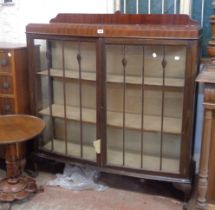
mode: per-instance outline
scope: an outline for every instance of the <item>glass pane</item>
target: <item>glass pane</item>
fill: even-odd
[[[159,46],[145,46],[144,49],[144,84],[153,85],[157,85],[159,86],[163,84],[163,69],[161,63],[162,65],[163,57],[163,47]]]
[[[49,86],[50,82],[47,71],[48,67],[47,48],[47,42],[46,40],[42,40],[36,39],[35,41],[34,39],[33,56],[33,61],[35,73],[37,77],[36,76],[35,87],[36,92],[35,95],[35,101],[38,101],[35,105],[39,115],[41,116],[46,123],[46,127],[43,133],[43,139],[42,137],[39,143],[39,146],[49,150],[52,150],[53,146],[53,126],[51,114],[51,109],[49,108],[49,104],[50,104],[52,99],[50,97],[50,90],[51,90]],[[45,110],[47,114],[43,115],[40,110]]]
[[[123,100],[123,73],[121,61],[122,59],[122,46],[117,46],[109,45],[106,47],[107,63],[107,71],[106,80],[111,82],[106,84],[106,93],[107,97],[106,101],[107,111],[107,149],[107,162],[111,164],[118,165],[123,165],[123,130],[121,129],[123,122],[122,114]]]
[[[170,91],[165,91],[163,96],[164,98],[164,114],[163,127],[164,131],[163,136],[162,151],[162,170],[168,172],[172,172],[179,173],[180,167],[180,161],[181,139],[182,125],[183,103],[183,90],[185,78],[186,60],[186,48],[183,46],[165,46],[165,58],[166,62],[165,71],[165,78],[164,82],[166,86],[173,86],[177,88],[176,92]],[[167,130],[169,132],[164,132]]]
[[[153,14],[162,14],[162,1],[152,0],[150,0],[151,5],[151,9],[150,13]]]
[[[125,135],[125,166],[133,168],[140,168],[141,166],[141,132],[140,132],[142,120],[141,119],[142,114],[141,116],[142,107],[141,103],[142,97],[142,86],[138,85],[139,86],[133,86],[129,85],[125,90]],[[141,78],[141,65],[139,69],[140,76]],[[130,66],[128,64],[128,70]]]
[[[38,71],[38,77],[41,93],[38,98],[41,98],[41,102],[42,106],[38,107],[39,113],[47,118],[50,138],[48,138],[47,142],[42,144],[45,148],[62,154],[96,161],[96,153],[93,147],[93,141],[96,140],[96,82],[96,47],[95,43],[91,43],[78,41],[52,41],[43,41],[43,43],[39,45],[41,66]]]
[[[139,6],[139,10],[138,13],[143,14],[148,14],[148,8],[149,4],[148,6],[148,1],[144,0],[139,0],[138,4],[139,2],[138,8]]]
[[[123,166],[135,167],[140,168],[141,154],[135,150],[139,150],[141,143],[141,139],[137,137],[132,141],[130,137],[134,135],[139,136],[133,130],[140,126],[141,122],[139,118],[138,122],[134,123],[135,118],[140,116],[136,114],[141,112],[141,103],[135,103],[137,99],[137,101],[141,100],[141,85],[133,89],[129,85],[137,82],[141,83],[141,78],[142,70],[141,66],[142,62],[142,47],[134,46],[112,45],[108,45],[106,49],[107,51],[107,85],[106,83],[107,91],[107,123],[108,127],[107,132],[107,162],[111,164]],[[134,91],[136,94],[135,96]]]
[[[164,3],[164,13],[167,14],[174,14],[176,12],[177,8],[177,2],[179,1],[175,0],[177,1],[173,0],[165,0]]]
[[[135,14],[136,12],[136,1],[126,1],[126,13]]]
[[[68,150],[68,155],[69,155],[80,158],[81,156],[80,135],[81,137],[80,120],[79,122],[80,116],[80,96],[79,85],[77,80],[69,80],[67,81],[66,82],[66,104],[67,110],[66,108],[67,113],[66,114],[68,119],[67,124],[67,134],[68,140],[67,144]],[[63,97],[63,93],[58,93],[59,88],[58,90],[56,87],[56,95],[62,97]],[[63,99],[64,98],[60,98],[57,104],[62,103]],[[68,73],[70,71],[69,68],[66,68]],[[66,54],[65,52],[66,57],[64,58],[68,58],[67,52]],[[73,56],[74,62],[75,62],[74,56],[76,55]]]
[[[81,78],[82,80],[79,87],[81,87],[80,92],[81,90],[81,97],[82,97],[80,102],[82,103],[81,107],[82,127],[82,154],[84,159],[92,160],[96,161],[96,153],[94,148],[93,147],[93,143],[96,139],[96,81],[96,47],[95,43],[92,43],[82,42],[80,46],[81,62]]]
[[[165,46],[115,45],[106,45],[107,67],[106,73],[107,113],[107,164],[133,168],[174,173],[179,173],[180,152],[183,103],[183,93],[186,49],[185,47]]]
[[[162,155],[162,170],[168,172],[172,172],[179,173],[180,167],[180,162],[181,140],[182,125],[183,103],[183,92],[167,92],[167,90],[164,94],[164,116],[163,127],[164,131],[168,131],[169,132],[164,132],[163,136]],[[170,161],[171,158],[171,163]]]
[[[108,163],[119,165],[123,165],[123,130],[121,129],[123,121],[122,115],[123,95],[123,88],[121,84],[117,84],[117,88],[115,84],[107,84],[107,127],[108,125],[107,132],[107,159]]]
[[[153,14],[161,14],[162,12],[163,11],[164,13],[165,14],[174,14],[174,13],[178,14],[180,9],[180,0],[164,0],[163,2],[163,6],[162,5],[162,1],[150,0],[143,0],[129,1],[127,0],[124,7],[124,0],[121,0],[121,7],[120,9],[123,13],[126,6],[126,13],[136,13],[136,1],[138,1],[138,9],[139,9],[138,13],[146,14],[150,13]],[[201,11],[201,5],[200,7],[198,3],[197,6]],[[201,17],[201,14],[198,14],[198,17]],[[196,4],[195,2],[194,7]],[[162,11],[162,6],[163,8],[163,10]],[[199,0],[198,0],[199,2],[201,1]],[[150,8],[150,12],[149,10]],[[195,19],[197,19],[196,17]]]
[[[143,164],[143,169],[155,171],[159,171],[160,169],[160,163],[161,159],[160,158],[161,136],[162,114],[162,91],[149,90],[145,90],[147,91],[144,91],[144,114],[143,118],[144,122],[143,145],[143,154],[142,158]]]
[[[154,75],[158,77],[162,74],[158,70],[162,69],[161,67],[161,60],[158,56],[161,49],[156,47],[153,49],[147,48],[145,54],[145,46],[129,45],[109,45],[106,47],[107,53],[107,82],[106,86],[107,94],[107,123],[108,127],[107,132],[107,163],[132,168],[140,168],[154,170],[160,170],[160,155],[161,123],[162,91],[151,91],[145,90],[145,85],[142,85],[144,80],[141,76],[147,74],[152,78]],[[147,53],[149,54],[151,60],[152,54],[152,53],[156,52],[159,65],[151,65],[150,61],[146,61]],[[147,85],[154,85],[153,80],[154,79],[146,80]],[[145,72],[146,65],[152,72]],[[163,80],[159,78],[159,83]]]
[[[186,47],[182,46],[166,46],[165,49],[165,58],[166,62],[165,73],[165,79],[164,84],[167,86],[172,86],[183,87],[184,85],[185,72],[186,64]]]

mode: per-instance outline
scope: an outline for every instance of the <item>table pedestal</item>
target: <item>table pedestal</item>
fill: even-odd
[[[22,173],[25,166],[25,159],[20,157],[17,146],[19,146],[15,143],[10,144],[6,145],[6,152],[5,156],[6,162],[6,167],[7,177],[4,179],[0,181],[0,201],[7,202],[11,202],[15,200],[20,200],[25,198],[31,194],[29,193],[37,192],[41,190],[41,189],[37,187],[35,180],[33,178],[27,177],[22,176]]]
[[[37,187],[35,180],[33,178],[21,176],[25,166],[24,154],[20,153],[18,148],[20,144],[30,140],[41,134],[45,127],[44,121],[39,118],[33,116],[27,115],[15,114],[13,115],[4,115],[0,116],[0,144],[5,145],[6,147],[5,157],[6,161],[6,168],[7,174],[6,178],[0,181],[0,201],[4,203],[3,207],[0,209],[10,209],[10,205],[12,201],[24,199],[29,196],[31,193],[41,191],[41,189]]]

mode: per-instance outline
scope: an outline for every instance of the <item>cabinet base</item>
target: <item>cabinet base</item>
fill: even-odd
[[[193,161],[190,168],[190,172],[189,176],[185,177],[180,177],[179,175],[171,174],[160,173],[148,171],[143,171],[117,167],[107,166],[103,166],[99,168],[101,172],[109,173],[114,174],[139,178],[150,180],[162,181],[167,182],[176,183],[187,184],[191,186],[193,182],[193,176],[195,169],[195,162]],[[40,167],[48,171],[56,173],[63,170],[65,163],[77,165],[92,165],[96,167],[97,166],[95,162],[86,161],[86,160],[75,159],[70,157],[62,156],[56,154],[43,151],[33,152],[31,159],[32,162],[30,165],[34,165],[33,163],[37,163],[39,162]]]

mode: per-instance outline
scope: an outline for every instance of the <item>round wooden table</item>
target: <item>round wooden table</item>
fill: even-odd
[[[38,135],[42,132],[45,127],[44,121],[39,118],[33,116],[27,115],[21,115],[15,114],[13,115],[6,115],[0,116],[0,144],[5,144],[6,148],[5,154],[6,164],[6,169],[7,177],[0,181],[0,201],[7,202],[11,202],[15,200],[20,200],[26,198],[30,193],[39,191],[34,179],[29,177],[22,176],[22,166],[20,165],[21,159],[18,148],[18,144],[30,140]]]

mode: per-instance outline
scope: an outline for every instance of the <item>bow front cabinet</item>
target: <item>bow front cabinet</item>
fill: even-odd
[[[38,141],[36,154],[41,157],[59,160],[66,160],[75,163],[92,164],[100,167],[102,171],[144,178],[182,183],[190,183],[193,168],[192,153],[194,112],[195,106],[195,79],[197,72],[199,53],[199,39],[201,31],[197,23],[185,15],[142,15],[120,14],[59,14],[47,24],[30,24],[26,27],[29,64],[31,107],[31,113],[42,118],[46,123],[46,128],[41,139]]]

